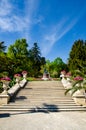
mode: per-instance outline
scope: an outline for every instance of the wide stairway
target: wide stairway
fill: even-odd
[[[86,111],[86,108],[75,104],[71,96],[68,93],[65,97],[64,93],[65,91],[63,86],[61,82],[59,81],[31,81],[33,82],[28,82],[26,86],[19,91],[15,98],[14,97],[10,103],[9,101],[9,104],[1,106],[0,107],[0,112],[10,112],[8,113],[15,112],[52,112],[67,111],[65,112],[70,111]]]

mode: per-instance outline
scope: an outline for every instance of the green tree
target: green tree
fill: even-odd
[[[40,48],[39,48],[37,43],[34,43],[33,47],[29,50],[29,57],[32,63],[31,69],[32,67],[32,75],[36,77],[40,74],[41,67],[44,63],[45,65],[45,58],[43,57],[41,57],[41,53]]]
[[[57,57],[52,63],[52,75],[55,77],[59,77],[60,75],[61,70],[68,70],[67,66],[62,60],[60,57]]]
[[[86,40],[85,42],[82,40],[77,40],[79,41],[75,41],[70,52],[68,62],[68,66],[71,71],[73,70],[80,69],[80,66],[84,66],[82,67],[86,66]]]
[[[26,39],[20,39],[16,40],[14,44],[10,45],[9,49],[8,47],[8,52],[7,53],[9,57],[17,58],[21,57],[25,57],[28,56],[28,48],[27,50],[28,45],[26,41]]]
[[[13,74],[11,73],[13,69],[12,65],[13,67],[13,62],[9,57],[8,58],[6,54],[2,53],[0,55],[0,73],[5,72],[3,71],[10,73],[8,74]]]
[[[6,52],[4,52],[6,48],[6,45],[5,47],[4,42],[0,42],[0,72],[1,78],[4,72],[9,74],[11,77],[12,73],[13,67],[12,68],[13,64],[14,64],[12,60],[8,57]]]
[[[0,42],[0,52],[4,52],[6,48],[6,46],[4,46],[4,42],[2,42],[4,41]]]
[[[61,70],[67,70],[67,66],[62,60],[60,57],[57,57],[54,61],[50,62],[51,61],[47,60],[45,65],[44,68],[46,68],[49,73],[50,73],[51,77],[59,77]]]
[[[27,69],[28,71],[29,67],[29,62],[28,64],[29,61],[28,56],[29,52],[27,46],[28,48],[28,45],[26,41],[26,39],[19,39],[17,40],[16,40],[14,44],[10,45],[7,52],[7,56],[10,57],[11,61],[12,59],[14,63],[13,66],[14,70],[13,68],[14,72],[15,73],[23,71],[21,70],[26,70]]]

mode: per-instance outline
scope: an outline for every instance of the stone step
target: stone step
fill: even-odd
[[[22,96],[18,95],[15,97],[21,97],[21,99],[25,97],[26,98],[32,97],[30,98],[35,97],[57,97],[55,98],[60,97],[61,97],[64,98],[62,97],[67,98],[73,98],[69,96],[65,96],[61,94],[46,94],[48,95],[42,94],[43,95],[37,94],[33,94],[23,95],[22,93]]]
[[[40,96],[36,96],[32,95],[34,96],[28,96],[28,99],[27,96],[18,96],[14,99],[16,100],[20,99],[23,100],[25,99],[29,100],[27,99],[32,100],[33,100],[37,99],[35,100],[40,99],[38,100],[48,99],[53,100],[53,99],[57,100],[55,99],[59,100],[57,99],[62,100],[74,100],[70,97],[61,97],[49,96],[51,95],[47,96],[42,96],[44,95]]]
[[[64,95],[60,93],[54,94],[55,93],[50,94],[52,93],[46,93],[48,94],[44,93],[46,94],[41,93],[43,94],[39,93],[31,93],[33,94],[27,93],[29,94],[21,94],[21,97],[22,96],[26,96],[24,97],[31,96],[48,96],[61,97],[59,96],[64,97],[71,97],[67,95],[67,96]],[[18,95],[15,97],[19,97],[20,95]]]
[[[49,88],[51,87],[43,88],[32,88],[34,87],[31,88],[27,87],[29,88],[24,88],[24,91],[28,91],[27,90],[31,91],[32,89],[32,91],[35,90],[46,90],[46,91],[50,90],[51,92],[51,90],[56,91],[58,90],[59,92],[60,90],[63,91],[65,89],[62,87],[57,87],[53,88],[55,87]]]
[[[35,93],[24,93],[26,94],[22,93],[21,92],[22,97],[24,94],[25,96],[32,95],[41,95],[39,96],[44,95],[46,96],[49,95],[55,96],[53,95],[57,96],[57,97],[61,95],[61,96],[68,97],[64,95],[65,94],[60,92],[56,93],[51,92],[53,93],[51,93],[47,92],[49,93],[43,93],[45,92],[41,93],[42,92],[37,93],[33,92]],[[18,95],[19,95],[19,94],[18,93]],[[69,97],[70,97],[70,96],[69,95]]]
[[[65,98],[61,97],[63,98],[58,97],[60,98],[56,97],[58,98],[50,97],[41,96],[43,97],[37,97],[33,96],[35,97],[22,98],[19,97],[14,100],[15,101],[19,101],[19,100],[23,101],[30,100],[52,100],[50,101],[56,100],[60,100],[65,101],[65,100],[69,101],[73,101],[73,99],[69,98]]]
[[[65,97],[64,91],[65,92],[64,88],[59,80],[58,82],[56,81],[43,81],[41,82],[35,81],[33,82],[29,82],[25,88],[21,89],[21,90],[16,96],[16,98],[11,100],[8,105],[4,105],[0,107],[0,112],[18,113],[29,112],[41,112],[41,111],[46,112],[50,112],[67,111],[86,111],[86,108],[75,104],[74,101],[70,95],[68,93]]]
[[[55,90],[51,89],[53,90],[28,90],[28,92],[65,92],[62,90],[57,90],[59,89]],[[25,93],[23,92],[27,93],[27,90],[23,90],[25,91],[21,91],[21,93]]]
[[[70,104],[68,105],[73,104],[75,103],[73,102],[63,102],[65,103],[61,102],[56,102],[56,101],[52,103],[52,102],[49,101],[45,102],[40,102],[34,101],[36,102],[29,101],[31,102],[23,102],[25,103],[20,102],[16,102],[15,104],[19,104],[23,105],[28,104],[26,105],[35,104],[33,105],[40,104],[50,104],[54,105],[65,104]]]
[[[30,104],[25,104],[24,105],[20,104],[11,103],[11,104],[0,106],[0,107],[11,106],[15,106],[13,107],[20,106],[30,106]],[[58,105],[64,106],[81,106],[74,103],[69,103],[71,104],[67,103],[61,103],[57,104],[54,105],[60,106]],[[36,106],[39,105],[41,104],[36,104]],[[32,105],[34,106],[34,104],[31,104]]]
[[[27,103],[27,105],[34,104],[34,105],[39,104],[50,104],[55,105],[64,104],[68,104],[68,102],[63,103],[62,101],[62,103],[58,102],[54,102],[54,103],[48,101],[46,102],[36,102],[38,101],[34,102],[25,102],[25,105]],[[20,102],[22,103],[18,102],[15,104],[19,104],[24,105],[24,103]],[[69,103],[69,105],[74,103],[72,102],[73,103]]]
[[[16,101],[15,104],[18,103],[23,103],[21,104],[27,103],[27,104],[32,103],[36,104],[34,103],[47,103],[56,104],[57,102],[57,104],[61,102],[63,103],[63,101],[54,101],[53,102],[49,100],[46,101],[46,100],[41,101],[35,100],[36,101],[32,100],[34,101],[30,100],[32,101],[29,100],[27,101],[23,101],[25,102],[20,101]],[[71,101],[64,101],[66,103],[70,103],[68,102],[73,103],[73,101],[69,102]]]
[[[48,96],[42,95],[43,96],[39,95],[36,96],[36,95],[31,96],[33,95],[30,95],[26,96],[17,96],[14,100],[22,99],[21,100],[23,101],[25,99],[51,99],[49,100],[55,99],[61,99],[66,100],[65,99],[69,100],[73,100],[73,98],[69,97],[65,97],[60,95],[56,96],[57,97],[50,95],[46,95]],[[61,98],[60,97],[58,98],[58,96],[61,96]]]
[[[30,105],[22,105],[24,106],[18,105],[14,105],[8,106],[10,105],[6,106],[0,106],[0,109],[4,109],[2,110],[10,108],[8,109],[18,109],[31,108],[39,107],[40,108],[47,108],[45,109],[50,108],[54,108],[52,109],[56,108],[60,108],[58,109],[63,108],[72,108],[70,109],[74,108],[78,109],[76,108],[85,108],[86,110],[86,107],[84,107],[77,105],[78,106],[74,105],[58,105],[46,104],[42,105],[44,104],[40,105],[42,104],[34,104],[36,105],[32,104],[28,104]]]
[[[23,92],[19,94],[23,95],[36,94],[41,94],[39,95],[44,94],[45,95],[50,94],[54,95],[55,94],[61,94],[65,96],[64,92],[59,91],[55,92],[51,91],[52,92],[48,91],[49,92],[45,91],[40,91],[34,92],[36,91],[32,92],[33,91],[26,93],[27,92]]]
[[[58,96],[64,97],[62,96],[67,97],[71,97],[68,95],[66,96],[62,93],[32,93],[22,94],[21,92],[21,95],[26,97],[27,96],[36,96],[34,95],[39,96],[49,96],[60,97]],[[17,97],[20,96],[18,93]]]
[[[24,88],[24,91],[28,91],[26,90],[31,91],[44,91],[42,90],[49,91],[64,91],[65,89],[63,87],[61,88],[56,87],[58,88],[31,88],[27,87],[29,88]],[[22,88],[21,92],[23,90]]]
[[[0,109],[0,113],[3,112],[7,112],[5,113],[10,112],[8,113],[14,112],[18,112],[16,113],[21,112],[60,112],[64,111],[62,112],[73,111],[86,111],[86,108],[41,108],[37,107],[39,108],[26,108],[20,109],[22,108],[16,109],[17,108],[13,109]]]

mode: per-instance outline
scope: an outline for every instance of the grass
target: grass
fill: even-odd
[[[27,77],[27,80],[30,81],[45,81],[41,78],[29,77]],[[46,81],[51,81],[49,80],[53,81],[51,80],[60,81],[60,78],[52,78]]]

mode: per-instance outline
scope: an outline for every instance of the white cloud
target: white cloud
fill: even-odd
[[[36,16],[36,18],[34,18],[34,24],[41,24],[43,22],[44,18],[41,14],[40,16]]]
[[[42,49],[42,54],[46,56],[47,56],[47,55],[51,50],[53,46],[57,41],[58,43],[58,39],[59,41],[67,32],[71,30],[72,27],[76,24],[79,19],[79,18],[80,17],[76,18],[70,21],[67,19],[66,18],[61,20],[57,25],[55,25],[51,28],[49,28],[51,29],[47,31],[50,32],[45,34],[43,39],[45,39],[41,42],[44,44],[41,45]]]
[[[86,12],[86,5],[81,9],[83,10],[80,10],[76,15],[75,13],[72,17],[71,13],[70,16],[62,19],[57,23],[57,25],[52,26],[54,27],[48,27],[47,25],[47,28],[49,28],[47,32],[44,34],[43,39],[41,42],[43,44],[41,46],[42,50],[42,54],[46,56],[48,55],[48,54],[51,50],[54,44],[56,44],[58,41],[59,40],[68,32],[72,29],[83,16]]]
[[[10,3],[9,4],[8,0],[0,0],[0,16],[5,16],[10,14],[12,7]]]
[[[43,23],[41,22],[44,20],[44,16],[40,15],[42,14],[37,15],[37,11],[39,4],[40,1],[38,0],[24,0],[25,4],[24,3],[25,8],[22,10],[25,15],[20,14],[16,12],[15,11],[15,6],[12,2],[12,0],[0,0],[0,30],[6,32],[4,31],[11,32],[21,32],[19,33],[29,41],[32,40],[27,37],[30,37],[31,33],[31,28],[32,28],[34,24],[40,24],[40,26],[43,26]],[[45,26],[44,27],[48,28],[48,30],[46,29],[42,32],[44,32],[43,37],[41,36],[43,40],[41,40],[42,45],[39,46],[41,46],[43,55],[45,55],[46,56],[50,51],[55,43],[60,39],[75,25],[82,15],[84,11],[80,12],[82,13],[79,12],[77,17],[76,15],[75,18],[69,18],[71,17],[61,19],[56,25],[52,25],[52,27],[49,27],[49,25],[44,25]],[[17,11],[21,10],[18,7]]]
[[[5,18],[0,18],[0,27],[2,31],[14,32],[18,31],[22,31],[26,28],[28,24],[27,19],[23,19],[23,21],[21,18],[14,15],[14,17],[13,15],[10,19],[9,17]]]
[[[27,40],[27,41],[31,41],[30,34],[31,36],[31,32],[30,32],[33,25],[34,24],[35,24],[34,20],[35,22],[35,18],[34,15],[38,7],[39,1],[39,0],[34,1],[36,0],[28,0],[26,1],[25,2],[25,15],[26,13],[25,17],[25,21],[27,21],[26,28],[26,32],[24,31],[23,35],[24,35]]]
[[[21,13],[19,16],[19,14],[15,12],[14,7],[15,6],[11,1],[7,0],[1,0],[0,3],[0,9],[1,7],[0,14],[0,27],[1,31],[15,32],[18,31],[24,32],[25,35],[25,33],[27,34],[31,28],[33,22],[32,22],[33,20],[32,19],[33,13],[36,8],[36,5],[34,0],[29,0],[25,1],[25,10],[23,10],[25,15],[26,16],[21,16]],[[24,31],[26,30],[27,32]]]

